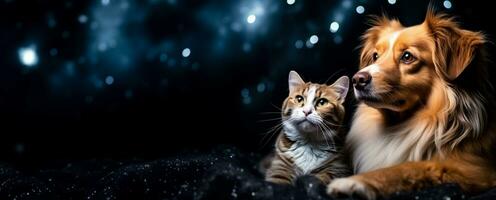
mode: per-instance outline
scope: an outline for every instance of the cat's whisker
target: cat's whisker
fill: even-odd
[[[262,112],[257,114],[264,115],[275,114],[279,115],[282,113],[280,112]]]
[[[282,108],[279,107],[271,103],[272,106],[278,110],[282,112]]]
[[[278,134],[278,133],[282,128],[282,126],[275,128],[271,133],[265,134],[266,135],[262,138],[261,143],[261,147],[259,148],[262,148],[266,146],[271,140],[274,136],[274,135]],[[269,135],[268,137],[266,136]]]
[[[265,134],[274,132],[275,130],[282,127],[284,125],[281,123],[278,124],[272,127],[268,130],[267,131]]]
[[[331,147],[328,142],[325,132],[323,129],[323,127],[319,124],[317,124],[319,128],[320,129],[326,143],[329,148],[331,148]]]
[[[330,127],[325,124],[322,120],[318,120],[318,125],[322,127],[324,129],[325,133],[328,133],[325,135],[331,138],[333,137],[332,130]]]
[[[325,123],[320,123],[328,130],[330,137],[330,139],[333,145],[334,148],[336,145],[334,140],[334,136],[331,128],[326,125]]]
[[[269,129],[267,132],[263,133],[264,135],[260,141],[261,145],[260,149],[261,148],[265,147],[270,141],[273,137],[274,135],[278,134],[279,130],[282,129],[283,125],[284,124],[280,123]]]
[[[344,125],[336,124],[334,123],[324,119],[322,119],[323,123],[327,123],[325,124],[338,127],[342,127]]]
[[[279,118],[272,118],[261,120],[256,121],[259,123],[262,122],[270,122],[280,120],[282,120],[281,117],[277,117]]]
[[[291,122],[295,120],[293,119],[288,119],[286,120],[282,120],[282,122],[269,129],[264,135],[261,140],[261,143],[263,143],[261,148],[262,148],[266,145],[267,145],[270,140],[274,137],[274,135],[278,134],[283,127],[284,122]],[[268,135],[268,139],[267,137]],[[265,143],[264,141],[265,139]]]

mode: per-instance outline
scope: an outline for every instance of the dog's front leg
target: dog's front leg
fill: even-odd
[[[489,167],[486,168],[479,165],[470,164],[467,162],[463,162],[452,160],[446,160],[442,162],[434,161],[408,162],[394,166],[360,174],[345,178],[336,179],[328,185],[327,193],[331,195],[346,195],[350,196],[355,195],[369,199],[374,199],[380,196],[387,196],[395,192],[413,190],[444,183],[456,183],[460,185],[462,189],[468,192],[475,192],[483,190],[495,185],[496,176],[493,170]]]

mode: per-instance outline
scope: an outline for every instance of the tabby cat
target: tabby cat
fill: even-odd
[[[266,180],[270,182],[281,184],[292,184],[295,179],[299,176],[306,175],[313,175],[319,179],[325,184],[329,183],[333,178],[347,176],[350,172],[341,154],[342,138],[340,128],[344,118],[345,112],[343,104],[349,88],[349,81],[348,77],[344,76],[331,85],[309,83],[305,83],[295,71],[289,72],[289,95],[285,100],[282,107],[282,126],[283,128],[276,141],[275,148],[275,154],[272,159],[266,172]]]

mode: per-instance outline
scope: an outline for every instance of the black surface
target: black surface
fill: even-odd
[[[34,171],[20,171],[6,164],[0,165],[0,199],[332,199],[325,194],[325,186],[319,183],[317,179],[310,176],[300,177],[296,182],[295,186],[281,186],[265,182],[257,169],[257,164],[260,157],[252,153],[243,153],[233,147],[221,146],[207,153],[200,153],[195,151],[185,152],[180,156],[176,156],[149,161],[139,160],[114,161],[110,160],[91,160],[67,163],[63,162]],[[496,189],[474,196],[469,196],[463,193],[457,185],[447,184],[419,191],[395,193],[388,199],[441,199],[445,200],[464,199],[496,199]]]

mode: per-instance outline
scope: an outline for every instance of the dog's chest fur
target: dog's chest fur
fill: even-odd
[[[413,124],[406,122],[395,128],[384,128],[382,116],[379,112],[374,112],[372,108],[363,105],[358,108],[346,142],[352,150],[352,158],[354,170],[357,173],[365,172],[381,168],[387,167],[407,161],[417,161],[425,159],[426,153],[432,145],[434,136],[433,129],[436,127],[422,121],[418,121]]]

